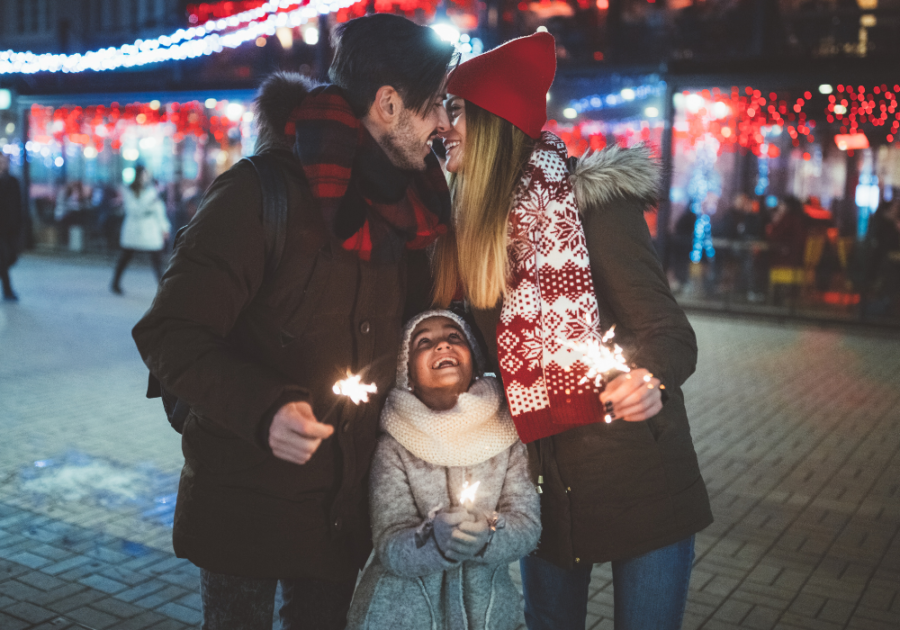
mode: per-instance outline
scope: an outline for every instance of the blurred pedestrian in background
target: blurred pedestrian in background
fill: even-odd
[[[123,220],[122,199],[121,191],[111,183],[97,185],[92,192],[91,204],[96,212],[96,230],[98,235],[109,250],[117,249],[119,245],[119,237]]]
[[[787,196],[779,202],[771,224],[767,228],[767,239],[771,245],[770,263],[772,266],[803,267],[804,261],[805,246],[808,228],[802,202],[794,196]]]
[[[4,300],[17,302],[18,298],[12,288],[8,270],[16,261],[24,243],[24,228],[26,224],[21,197],[19,181],[9,173],[9,159],[7,155],[0,153],[0,281],[2,281],[2,295]]]
[[[91,203],[89,191],[80,180],[74,180],[67,183],[58,191],[54,211],[54,218],[59,228],[59,234],[62,242],[69,245],[73,250],[80,251],[83,247],[83,230]]]
[[[162,275],[162,261],[161,254],[172,227],[166,215],[165,206],[152,183],[151,173],[143,166],[139,164],[135,169],[134,181],[122,191],[125,214],[121,233],[120,244],[122,251],[116,267],[111,286],[112,293],[123,294],[120,283],[123,273],[137,251],[148,252],[158,281]]]
[[[687,207],[677,220],[670,238],[669,253],[669,268],[671,272],[669,282],[674,293],[680,293],[688,282],[695,226],[697,221],[697,216],[690,207]]]
[[[866,279],[867,288],[871,291],[872,299],[866,308],[874,315],[884,315],[889,313],[892,303],[900,294],[900,198],[889,202],[882,202],[871,218],[867,238],[868,259]]]

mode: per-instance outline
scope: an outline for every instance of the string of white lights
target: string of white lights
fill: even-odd
[[[77,73],[88,70],[101,71],[133,67],[166,61],[193,58],[220,52],[226,48],[235,48],[258,37],[274,35],[277,28],[300,26],[316,15],[331,13],[351,6],[361,0],[315,0],[301,7],[296,0],[271,0],[257,8],[187,29],[180,29],[173,34],[147,40],[138,40],[133,44],[68,55],[62,54],[38,54],[8,50],[0,52],[0,74],[31,74],[41,72]]]

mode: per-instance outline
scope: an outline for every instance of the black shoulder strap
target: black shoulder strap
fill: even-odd
[[[288,208],[287,188],[283,173],[272,154],[260,154],[243,158],[254,167],[259,179],[262,194],[263,220],[265,235],[266,263],[266,275],[270,276],[278,267],[284,250]],[[172,426],[180,433],[190,409],[188,404],[165,390],[155,376],[150,373],[146,398],[162,397],[167,415]],[[176,245],[187,226],[183,226],[177,233],[175,239]]]
[[[253,166],[257,173],[262,193],[263,221],[266,238],[266,275],[273,273],[277,268],[281,260],[284,248],[288,209],[288,201],[287,188],[283,175],[274,155],[264,153],[243,158]]]

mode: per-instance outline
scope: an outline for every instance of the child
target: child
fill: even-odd
[[[505,630],[515,628],[520,620],[521,598],[509,578],[508,564],[535,549],[540,533],[539,499],[529,477],[526,448],[518,439],[497,378],[486,376],[473,376],[473,360],[479,375],[483,372],[483,360],[466,322],[449,310],[428,311],[413,318],[405,327],[398,364],[397,385],[390,393],[381,416],[382,434],[373,460],[370,487],[374,555],[359,581],[349,613],[348,630],[477,630]],[[478,485],[473,500],[460,500],[462,490]]]

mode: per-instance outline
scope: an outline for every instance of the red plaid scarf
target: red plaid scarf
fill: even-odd
[[[526,443],[602,419],[604,413],[594,383],[578,384],[588,369],[560,340],[587,341],[600,335],[599,310],[592,279],[585,237],[572,186],[568,180],[565,143],[551,133],[544,132],[526,167],[509,220],[509,252],[511,276],[497,329],[498,355],[504,385],[515,425],[522,442]]]
[[[341,89],[335,86],[322,86],[312,90],[290,116],[284,132],[295,139],[294,148],[326,223],[333,235],[342,241],[344,249],[355,252],[363,261],[396,262],[406,249],[420,249],[426,247],[447,230],[450,214],[450,201],[448,187],[437,158],[431,153],[426,160],[427,170],[420,172],[402,171],[391,164],[389,159],[352,111]]]

